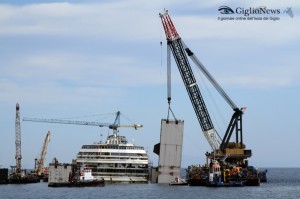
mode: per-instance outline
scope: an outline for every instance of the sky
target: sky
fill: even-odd
[[[27,122],[22,120],[25,117],[64,119],[114,123],[115,112],[121,111],[121,124],[143,124],[143,129],[120,128],[118,132],[137,145],[144,146],[154,166],[158,164],[158,156],[153,153],[153,146],[159,142],[161,120],[167,117],[168,110],[167,97],[166,50],[166,40],[159,13],[167,10],[181,38],[211,73],[238,107],[247,107],[243,117],[244,141],[247,149],[251,149],[253,155],[249,160],[250,164],[259,167],[300,167],[300,161],[296,154],[300,149],[299,105],[300,97],[300,25],[299,14],[300,2],[296,0],[281,1],[277,0],[227,1],[218,0],[212,1],[174,0],[158,1],[128,0],[96,1],[92,0],[60,1],[0,1],[0,165],[8,168],[15,163],[15,131],[16,103],[20,103],[22,148],[22,167],[29,169],[34,167],[34,159],[39,157],[46,134],[50,130],[51,136],[45,163],[50,163],[55,156],[61,162],[69,163],[73,160],[83,144],[90,144],[106,139],[107,135],[112,133],[107,127],[101,127]],[[209,145],[205,139],[174,60],[172,60],[172,98],[171,107],[177,119],[184,120],[184,130],[182,160],[182,168],[194,164],[205,164],[205,151],[210,151]],[[229,106],[207,82],[196,67],[190,61],[198,83],[215,126],[222,137],[233,112]],[[218,17],[245,17],[237,14],[225,15],[218,12],[219,6],[239,7],[247,9],[265,6],[269,9],[280,9],[280,14],[268,15],[251,15],[257,17],[268,17],[268,20],[219,20]],[[293,18],[284,12],[288,6],[292,8]],[[269,17],[279,17],[274,21]]]

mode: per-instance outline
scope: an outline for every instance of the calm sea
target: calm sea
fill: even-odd
[[[263,183],[258,187],[243,187],[213,188],[201,187],[179,186],[173,186],[153,184],[115,184],[111,185],[107,184],[105,187],[91,188],[48,188],[47,183],[42,183],[18,185],[0,185],[0,199],[27,199],[31,198],[44,199],[101,199],[119,198],[126,199],[135,199],[146,198],[165,199],[163,198],[180,199],[187,198],[189,199],[200,198],[225,199],[223,198],[256,199],[300,199],[300,168],[272,168],[268,170],[268,183]]]

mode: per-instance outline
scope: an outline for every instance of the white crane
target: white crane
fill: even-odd
[[[37,161],[37,174],[38,176],[42,176],[44,173],[45,166],[44,166],[46,154],[47,152],[48,145],[50,141],[50,131],[48,131],[48,133],[46,135],[43,145],[42,150],[40,156],[40,157]]]
[[[16,112],[15,129],[15,139],[16,153],[15,157],[16,161],[15,172],[17,174],[21,174],[21,161],[22,157],[21,152],[21,133],[20,116],[20,107],[18,103],[16,105]]]

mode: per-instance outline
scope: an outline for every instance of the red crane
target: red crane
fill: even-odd
[[[208,157],[218,159],[223,161],[226,159],[227,163],[235,164],[251,156],[251,150],[246,150],[243,142],[242,125],[242,116],[244,111],[243,108],[239,109],[213,77],[204,66],[182,40],[175,27],[167,11],[159,14],[165,31],[167,41],[168,49],[171,49],[173,55],[184,83],[198,120],[205,136],[213,151],[212,153],[208,153]],[[234,112],[228,126],[223,138],[221,138],[215,129],[195,78],[189,62],[188,57],[191,59],[225,100],[230,105]],[[230,142],[233,132],[235,132],[235,142]],[[167,100],[171,100],[169,96]]]

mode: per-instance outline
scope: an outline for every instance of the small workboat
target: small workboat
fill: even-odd
[[[186,180],[181,178],[177,176],[174,181],[170,182],[169,184],[170,186],[177,185],[188,185],[188,184]]]

